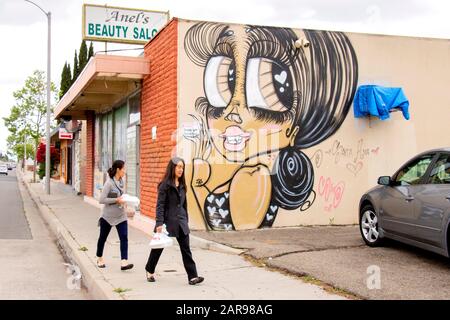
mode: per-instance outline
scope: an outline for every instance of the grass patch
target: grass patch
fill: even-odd
[[[84,251],[88,251],[88,248],[84,246],[81,247],[77,250]]]
[[[113,291],[119,294],[123,294],[124,293],[132,290],[133,289],[125,288],[126,289],[122,288],[118,287],[120,288],[115,288]]]

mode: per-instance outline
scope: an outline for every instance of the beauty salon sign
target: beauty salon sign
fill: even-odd
[[[164,12],[125,8],[85,4],[83,6],[83,39],[88,40],[137,44],[145,44],[155,36],[167,23],[169,19],[169,12]]]

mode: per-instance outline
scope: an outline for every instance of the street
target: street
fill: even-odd
[[[65,299],[79,300],[88,298],[85,290],[71,289],[70,280],[71,274],[67,273],[67,268],[53,238],[41,218],[34,203],[30,198],[23,185],[19,184],[14,170],[9,172],[8,176],[0,175],[0,299],[50,299],[54,300]]]

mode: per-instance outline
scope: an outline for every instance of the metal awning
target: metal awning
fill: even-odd
[[[100,55],[98,54],[91,58],[86,66],[75,82],[58,103],[55,109],[55,118],[66,117],[70,117],[81,120],[86,119],[86,111],[104,112],[133,92],[141,86],[141,79],[150,73],[150,63],[148,59],[144,57],[137,57],[106,55]]]

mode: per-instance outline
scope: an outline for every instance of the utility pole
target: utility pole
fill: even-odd
[[[46,154],[45,185],[46,193],[50,195],[50,167],[51,163],[50,158],[50,117],[51,109],[50,105],[51,85],[51,11],[47,12],[40,7],[40,6],[33,2],[29,0],[24,1],[31,3],[37,7],[46,15],[48,24],[47,55],[47,99],[46,122]]]

